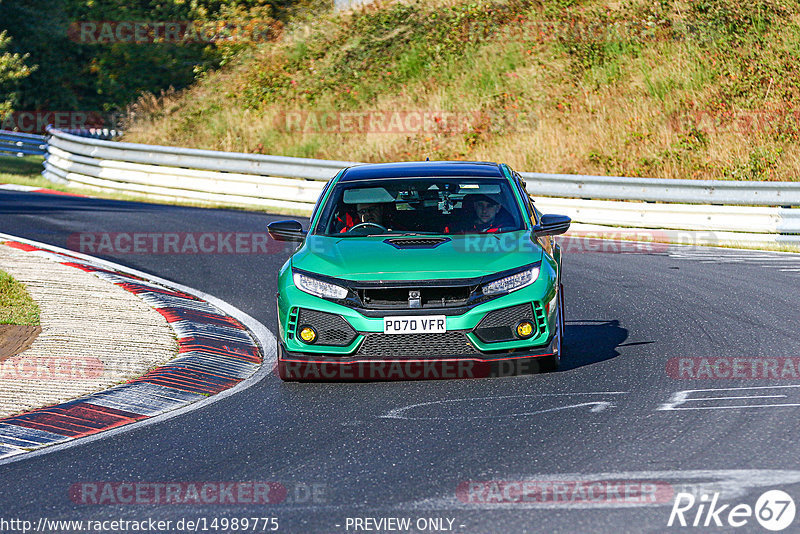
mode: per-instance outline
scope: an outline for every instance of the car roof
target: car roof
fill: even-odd
[[[347,168],[338,181],[350,181],[385,178],[441,177],[457,176],[470,177],[503,178],[504,176],[498,163],[484,162],[442,161],[427,161],[423,162],[408,162],[369,164],[359,165]]]

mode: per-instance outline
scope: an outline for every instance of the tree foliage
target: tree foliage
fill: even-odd
[[[7,51],[11,41],[11,39],[4,30],[0,34],[0,115],[7,113],[11,110],[16,98],[15,90],[21,80],[28,76],[34,70],[24,62],[28,58],[27,54],[12,53]]]
[[[0,55],[0,111],[6,112],[12,104],[16,110],[77,111],[109,112],[121,109],[144,92],[158,93],[170,87],[180,89],[189,85],[203,72],[217,67],[242,45],[223,38],[190,42],[161,41],[141,43],[131,42],[87,42],[76,37],[75,25],[85,21],[144,22],[196,21],[207,23],[235,19],[241,22],[257,19],[263,24],[290,16],[292,9],[306,0],[142,0],[0,0]]]

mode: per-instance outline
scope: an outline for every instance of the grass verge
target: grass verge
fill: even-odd
[[[11,325],[23,325],[38,326],[40,313],[39,308],[35,301],[31,298],[24,285],[18,282],[6,272],[0,270],[0,324]]]
[[[0,183],[12,183],[22,185],[27,185],[41,187],[48,187],[53,184],[41,176],[43,159],[41,156],[31,156],[19,157],[4,155],[0,155]]]

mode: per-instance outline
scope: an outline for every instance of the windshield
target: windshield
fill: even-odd
[[[456,234],[504,232],[521,230],[524,226],[517,204],[507,179],[431,177],[374,180],[338,183],[333,189],[318,222],[315,233],[330,236],[347,236],[384,234]]]

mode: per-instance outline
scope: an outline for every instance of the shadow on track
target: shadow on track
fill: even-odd
[[[174,209],[174,206],[107,199],[77,197],[64,195],[6,191],[1,191],[0,196],[0,214],[17,214],[38,215],[44,213],[49,214],[61,212],[79,211],[86,212],[106,211],[127,212],[160,211]]]
[[[601,320],[576,320],[567,322],[565,326],[564,355],[561,361],[560,370],[569,370],[611,359],[619,355],[617,349],[628,337],[628,330],[620,326],[618,320],[605,321]]]

